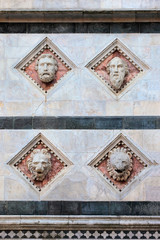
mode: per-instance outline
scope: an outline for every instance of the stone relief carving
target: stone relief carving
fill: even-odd
[[[40,133],[30,141],[16,156],[11,159],[8,163],[25,181],[41,195],[50,189],[52,183],[54,184],[60,177],[64,176],[66,172],[68,172],[72,164],[72,162],[58,149],[44,136]]]
[[[87,67],[101,82],[106,88],[105,88],[111,96],[118,100],[121,97],[132,87],[133,87],[141,76],[145,74],[145,73],[149,68],[145,63],[141,61],[138,57],[117,38],[112,42],[103,50],[88,63],[85,67]]]
[[[114,57],[107,65],[107,73],[109,74],[110,78],[111,85],[116,89],[121,89],[121,87],[123,83],[125,77],[128,73],[129,71],[127,63],[125,61],[118,57]]]
[[[55,80],[55,76],[58,69],[58,65],[57,61],[53,56],[52,54],[44,54],[42,55],[37,59],[37,63],[36,64],[35,69],[38,73],[38,75],[41,81],[45,83],[51,82],[51,81]]]
[[[32,179],[38,181],[43,181],[50,170],[51,168],[51,154],[45,149],[34,149],[27,161],[28,167],[28,168],[32,174]]]
[[[19,72],[33,84],[45,95],[49,93],[52,89],[55,89],[58,85],[62,84],[64,77],[70,73],[70,77],[71,75],[71,70],[76,67],[74,63],[48,38],[45,38],[25,57],[18,63],[15,67]]]
[[[111,193],[115,195],[117,199],[121,199],[129,193],[133,187],[140,183],[145,176],[148,176],[148,172],[152,170],[152,169],[157,163],[149,158],[138,145],[132,141],[129,137],[121,133],[120,133],[107,143],[107,144],[101,152],[96,154],[94,158],[90,161],[88,165],[92,167],[95,171],[95,173],[98,173],[103,180],[107,183]]]
[[[131,153],[126,151],[126,149],[122,147],[123,148],[118,147],[110,151],[108,154],[107,169],[110,175],[114,180],[119,181],[126,181],[131,174],[132,168],[133,170],[132,161],[132,155]]]

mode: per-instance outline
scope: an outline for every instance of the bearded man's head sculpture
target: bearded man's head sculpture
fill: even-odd
[[[126,151],[126,149],[122,147],[117,147],[119,148],[115,148],[109,152],[108,157],[107,165],[107,169],[110,175],[114,180],[119,181],[126,181],[131,174],[132,168],[133,168],[132,161],[132,155],[131,153]]]
[[[50,170],[51,168],[51,154],[46,150],[48,149],[34,149],[30,156],[30,157],[27,161],[29,171],[32,173],[32,179],[38,181],[43,181]]]
[[[45,83],[48,83],[54,80],[55,80],[56,73],[58,69],[58,65],[57,61],[52,54],[42,54],[37,60],[36,67],[35,65],[35,70],[36,70],[41,81]]]
[[[107,73],[109,74],[110,78],[111,85],[112,85],[114,89],[119,90],[121,87],[124,81],[125,76],[127,75],[129,71],[127,63],[122,59],[118,57],[114,57],[107,65]]]

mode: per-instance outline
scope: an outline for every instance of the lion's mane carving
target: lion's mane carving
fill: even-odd
[[[110,175],[114,180],[119,181],[126,181],[131,174],[132,168],[133,170],[132,158],[132,154],[126,150],[126,149],[122,147],[117,147],[119,148],[115,148],[109,152],[108,157],[107,165],[107,169]]]
[[[32,173],[32,179],[35,180],[39,181],[43,181],[50,170],[51,168],[51,154],[46,150],[48,149],[34,149],[29,158],[27,161],[29,171]]]

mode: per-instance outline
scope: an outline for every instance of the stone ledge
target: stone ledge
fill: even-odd
[[[0,22],[7,22],[11,23],[16,22],[16,23],[20,22],[27,23],[25,22],[36,23],[34,22],[39,23],[37,22],[44,23],[60,23],[87,22],[96,22],[94,23],[101,22],[127,22],[125,23],[134,22],[160,22],[160,10],[112,10],[100,11],[92,10],[88,11],[82,10],[64,11],[38,10],[25,10],[5,10],[1,9],[0,12]]]
[[[160,217],[154,216],[134,216],[136,217],[130,216],[78,216],[80,215],[74,216],[69,215],[63,216],[46,216],[42,215],[38,216],[26,216],[22,215],[16,216],[4,216],[4,215],[0,217],[0,230],[11,229],[9,230],[20,229],[26,230],[25,229],[48,230],[53,230],[51,229],[58,230],[62,229],[65,230],[70,229],[75,230],[81,229],[98,230],[108,230],[117,229],[126,230],[124,229],[140,230],[144,229],[146,230],[159,229],[160,225]]]

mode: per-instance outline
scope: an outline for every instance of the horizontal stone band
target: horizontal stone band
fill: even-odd
[[[58,229],[62,229],[64,230],[69,228],[74,229],[86,228],[92,230],[90,229],[104,230],[102,229],[108,230],[116,228],[114,227],[121,229],[121,230],[129,227],[133,230],[135,229],[139,229],[143,228],[151,230],[152,227],[154,227],[154,230],[158,228],[159,225],[160,227],[160,217],[154,216],[118,216],[82,216],[76,215],[78,216],[68,216],[70,215],[62,216],[42,216],[44,215],[36,216],[27,216],[23,215],[17,216],[8,216],[2,215],[4,216],[0,216],[0,230],[4,230],[10,228],[10,230],[12,229],[16,229],[18,224],[18,228],[23,225],[23,229],[27,228],[28,227],[34,226],[34,229],[39,230],[37,229],[41,230],[41,228],[46,229],[51,231],[54,226],[54,230]]]
[[[3,22],[29,22],[33,23],[44,22],[62,22],[60,23],[67,22],[121,22],[160,22],[160,10],[136,10],[99,10],[79,10],[51,11],[53,10],[48,11],[42,10],[41,11],[34,9],[36,10],[26,10],[28,11],[20,10],[22,11],[16,10],[1,10],[0,13],[0,21]]]
[[[138,201],[140,202],[122,202],[118,201],[112,202],[105,202],[99,201],[95,202],[73,201],[16,201],[0,201],[0,215],[95,215],[108,216],[113,215],[118,216],[122,215],[129,216],[160,216],[160,202]]]
[[[45,117],[40,117],[42,116],[38,117],[0,117],[0,129],[160,129],[160,116],[137,116],[107,117],[49,117],[51,116]]]
[[[3,21],[0,20],[0,33],[160,33],[160,22],[123,22],[124,21],[118,22],[100,22],[99,23],[97,18],[96,21],[98,22],[79,23],[72,22],[64,23],[65,22],[58,23],[57,22],[51,23],[43,23],[35,22],[31,23],[21,22],[19,19],[18,23]],[[28,20],[29,22],[29,18],[24,18]]]

